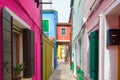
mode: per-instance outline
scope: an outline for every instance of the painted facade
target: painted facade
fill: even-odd
[[[58,15],[57,11],[53,10],[43,10],[42,13],[42,25],[43,23],[42,28],[44,33],[49,37],[53,37],[54,39],[54,46],[55,44],[54,49],[54,70],[56,68],[57,64],[57,50],[56,37],[56,27],[58,20]],[[43,28],[43,26],[44,26],[44,27]]]
[[[70,42],[70,33],[72,33],[70,32],[71,31],[71,27],[69,23],[59,23],[57,24],[56,39],[57,39],[57,42]],[[64,30],[64,31],[63,30]],[[63,31],[63,32],[62,32]]]
[[[71,38],[71,24],[69,23],[58,23],[57,26],[56,35],[58,47],[58,59],[64,59],[65,57],[65,62],[66,60],[69,64],[70,62],[70,54],[68,50],[70,49],[68,48],[70,44]]]
[[[82,30],[85,21],[84,14],[84,7],[85,1],[83,0],[71,0],[72,17],[72,30],[71,28],[72,32],[72,41],[71,45],[72,43],[71,49],[72,47],[72,57],[71,64],[71,68],[74,73],[74,77],[75,76],[78,78],[76,79],[83,80],[84,78],[84,74],[83,72],[84,68],[84,64],[83,57],[84,59],[83,51],[83,47],[80,46],[83,45],[82,38],[83,40],[83,36],[79,36],[82,32],[83,34],[83,28]],[[79,14],[80,12],[80,16]]]
[[[25,60],[25,56],[26,58],[28,57],[24,55],[26,54],[28,55],[31,62],[26,62],[27,69],[31,69],[27,71],[31,73],[27,74],[24,73],[22,77],[26,76],[27,77],[32,79],[33,80],[41,80],[41,39],[40,34],[41,36],[41,31],[40,18],[41,20],[40,13],[40,7],[39,5],[37,9],[37,5],[35,1],[34,3],[34,0],[0,0],[0,58],[0,80],[13,80],[14,75],[13,68],[13,67],[18,65],[19,64],[24,62]],[[29,41],[25,40],[25,36],[26,34],[26,37],[29,36],[28,39],[30,39]],[[26,41],[26,45],[32,46],[31,47],[31,48],[27,46],[26,48],[25,46],[25,41]],[[15,59],[17,59],[17,62],[15,62]],[[16,54],[17,56],[17,57],[13,55]],[[31,49],[32,51],[28,50]],[[33,66],[30,67],[30,65],[31,65]],[[26,67],[25,70],[23,71],[26,71]],[[29,65],[28,63],[29,63],[31,64]],[[28,52],[23,52],[26,51]],[[31,39],[30,37],[31,35]],[[28,43],[30,44],[27,44]],[[15,49],[16,48],[18,49]],[[31,54],[33,55],[30,55]],[[31,71],[32,70],[34,71]]]
[[[84,6],[84,10],[83,11],[85,12],[83,16],[83,17],[85,20],[84,24],[75,23],[78,25],[79,29],[82,25],[83,26],[79,32],[79,34],[74,34],[79,36],[75,38],[74,36],[72,37],[74,42],[74,39],[79,41],[76,41],[76,44],[75,46],[73,42],[72,44],[73,45],[72,50],[73,53],[80,53],[80,55],[78,55],[83,57],[77,58],[77,60],[75,61],[73,58],[74,64],[77,63],[78,58],[81,62],[80,66],[84,73],[85,78],[89,79],[98,80],[119,80],[120,78],[119,76],[120,74],[119,66],[120,68],[119,52],[119,44],[117,45],[108,45],[108,40],[112,40],[110,39],[112,38],[108,37],[108,31],[111,30],[116,30],[120,29],[119,25],[120,19],[119,14],[120,16],[119,8],[120,10],[120,1],[118,0],[110,0],[112,1],[106,0],[96,0],[98,1],[90,0],[85,0]],[[74,9],[74,6],[78,6],[79,5],[74,5],[75,3],[79,3],[80,2],[76,0],[74,3],[72,8],[73,8],[73,34],[75,33],[74,30],[74,29],[77,30],[75,25],[74,24],[77,19],[76,15],[74,15],[75,11],[78,11],[77,8]],[[80,16],[81,12],[77,12],[77,16]],[[83,44],[83,45],[78,43],[81,41]],[[78,48],[82,47],[82,50],[78,49]],[[82,19],[78,21],[81,22],[82,20]],[[79,8],[79,10],[83,10],[81,9]],[[82,0],[81,1],[80,3],[82,3]],[[73,55],[76,56],[75,54]],[[83,29],[83,33],[82,31]],[[80,47],[77,47],[78,46]],[[74,69],[75,71],[75,68]]]
[[[43,55],[42,65],[42,69],[43,75],[42,73],[43,78],[42,76],[43,79],[41,80],[49,80],[49,78],[52,73],[54,69],[54,66],[51,64],[54,64],[54,59],[53,61],[54,57],[54,39],[52,39],[50,40],[47,36],[43,34],[42,36],[43,48],[43,52],[42,57]]]
[[[85,32],[85,40],[87,40],[87,43],[84,43],[87,45],[84,47],[91,51],[90,46],[91,46],[90,43],[91,42],[88,37],[93,32],[98,31],[98,35],[96,36],[100,37],[98,39],[98,44],[99,44],[97,49],[98,49],[99,53],[98,51],[98,59],[94,59],[99,61],[96,64],[98,65],[97,71],[97,75],[98,77],[96,78],[92,75],[96,75],[90,71],[92,70],[90,69],[91,65],[90,63],[87,63],[85,70],[87,75],[90,78],[102,80],[119,80],[119,73],[118,69],[119,65],[118,67],[119,62],[118,58],[119,48],[114,48],[119,46],[107,46],[107,30],[110,29],[119,29],[118,24],[119,24],[119,20],[118,20],[119,18],[117,14],[115,13],[111,14],[112,11],[115,10],[117,11],[114,12],[118,11],[112,5],[117,6],[116,1],[114,0],[110,1],[110,2],[106,0],[107,1],[103,1],[101,0],[101,2],[98,1],[98,3],[96,2],[98,6],[96,6],[95,12],[94,12],[90,15],[92,16],[88,18],[88,21],[86,25]],[[88,55],[89,51],[85,51],[85,55],[87,55],[84,57],[90,58],[90,55],[92,54]],[[111,12],[107,11],[111,8],[113,8],[109,11]],[[88,59],[85,59],[86,63],[87,62],[86,60]],[[112,54],[110,53],[114,53],[114,55]],[[104,13],[108,12],[107,13],[107,14]],[[119,8],[118,6],[117,9]],[[95,63],[91,63],[94,64],[95,64]],[[117,13],[118,15],[119,13]],[[119,5],[119,2],[118,3]],[[116,27],[113,27],[114,26]],[[110,57],[111,56],[113,57]],[[87,67],[88,66],[90,67]]]

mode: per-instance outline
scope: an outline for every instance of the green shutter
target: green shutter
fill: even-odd
[[[49,32],[49,20],[42,20],[42,28],[44,32]]]
[[[90,37],[90,78],[93,80],[98,80],[98,31],[94,31],[96,32],[91,32]]]

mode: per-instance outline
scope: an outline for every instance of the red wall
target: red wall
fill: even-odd
[[[57,29],[57,38],[56,36],[57,40],[69,40],[70,42],[70,33],[71,27],[69,26],[63,26],[65,25],[59,26],[58,24]],[[66,35],[64,36],[61,35],[61,30],[60,32],[61,28],[66,28]]]

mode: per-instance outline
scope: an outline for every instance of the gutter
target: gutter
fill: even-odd
[[[90,13],[89,11],[87,19],[88,19],[99,6],[100,4],[103,0],[94,0],[93,4],[92,5],[89,9],[90,9]]]

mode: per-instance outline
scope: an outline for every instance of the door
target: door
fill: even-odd
[[[99,41],[98,36],[98,31],[93,31],[95,32],[91,32],[90,35],[90,78],[93,80],[98,80],[98,41],[99,43],[98,39]]]

